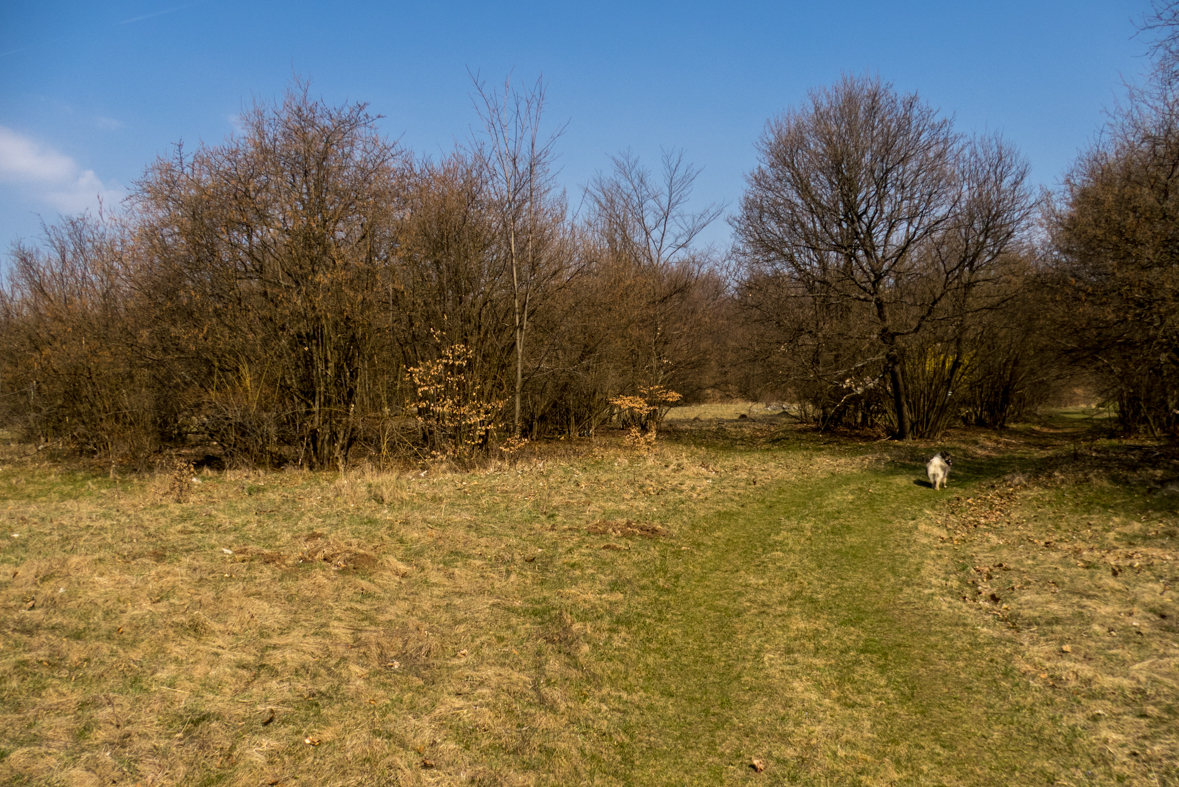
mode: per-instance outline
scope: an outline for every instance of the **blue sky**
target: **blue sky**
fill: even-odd
[[[541,77],[548,83],[548,127],[569,123],[557,146],[562,181],[574,206],[594,173],[610,168],[609,156],[628,149],[654,169],[663,149],[678,149],[701,170],[694,194],[695,207],[724,202],[734,211],[756,157],[755,145],[769,117],[803,101],[808,89],[830,85],[844,73],[876,73],[904,92],[917,91],[965,132],[998,131],[1029,158],[1034,182],[1051,188],[1100,131],[1106,112],[1123,95],[1123,81],[1140,82],[1150,63],[1134,23],[1149,11],[1149,0],[993,0],[989,2],[740,2],[539,2],[302,2],[298,0],[112,0],[106,3],[0,0],[0,259],[17,239],[36,239],[41,222],[104,204],[117,205],[151,161],[172,151],[176,142],[218,144],[232,133],[234,117],[254,102],[278,99],[296,75],[311,80],[311,94],[333,104],[367,101],[386,135],[418,154],[437,155],[470,138],[477,121],[468,69],[497,84],[509,75],[524,87]],[[711,228],[706,240],[725,247],[731,234],[723,220]]]

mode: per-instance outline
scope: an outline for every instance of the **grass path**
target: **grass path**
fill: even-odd
[[[1179,785],[1178,689],[1179,502],[1150,490],[1179,473],[1179,461],[1156,444],[1067,445],[1068,434],[965,435],[950,447],[960,459],[948,493],[919,484],[923,448],[703,429],[646,453],[600,446],[484,473],[391,475],[365,471],[341,476],[226,471],[192,487],[188,502],[174,501],[168,478],[106,479],[49,465],[0,463],[0,783],[35,785],[134,784],[500,786],[595,785]]]
[[[618,723],[628,732],[617,762],[636,784],[745,782],[825,784],[836,773],[844,784],[849,772],[863,784],[948,784],[1045,783],[1073,753],[1041,702],[988,635],[951,610],[922,576],[933,547],[917,537],[916,518],[924,506],[935,505],[932,490],[913,484],[912,474],[853,471],[765,489],[695,530],[688,548],[668,544],[647,588],[634,594],[618,621],[636,639],[615,657],[626,695],[618,707]],[[753,759],[766,763],[766,773],[754,774]]]

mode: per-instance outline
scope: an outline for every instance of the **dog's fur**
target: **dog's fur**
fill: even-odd
[[[935,490],[945,487],[953,461],[949,453],[944,452],[940,452],[929,460],[926,466],[929,480]]]

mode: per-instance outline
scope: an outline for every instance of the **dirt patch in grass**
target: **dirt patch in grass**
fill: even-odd
[[[586,527],[586,533],[598,535],[609,535],[617,537],[629,537],[662,538],[671,535],[667,529],[656,524],[635,522],[631,520],[601,520]]]

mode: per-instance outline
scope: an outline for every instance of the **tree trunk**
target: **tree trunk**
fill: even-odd
[[[519,264],[517,257],[515,231],[513,227],[509,232],[510,257],[512,273],[514,303],[516,371],[514,405],[513,436],[519,438],[521,434],[521,407],[523,380],[523,368],[527,299],[525,299],[523,310],[520,297]]]
[[[900,358],[895,348],[891,348],[886,355],[893,396],[897,427],[896,430],[895,439],[908,441],[911,437],[911,426],[906,401],[906,395],[903,370]],[[891,340],[895,343],[895,337]]]
[[[900,354],[897,348],[897,335],[890,327],[889,311],[885,302],[878,297],[874,302],[880,326],[880,339],[885,348],[885,355],[893,396],[896,421],[896,430],[895,439],[908,441],[911,437],[911,426],[907,404],[904,376]]]

